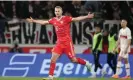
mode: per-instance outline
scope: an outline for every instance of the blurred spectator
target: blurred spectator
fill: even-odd
[[[28,1],[16,1],[16,14],[18,18],[25,18],[29,17],[29,12],[28,9],[29,11],[28,4],[29,4]]]
[[[42,6],[40,5],[40,1],[35,1],[33,6],[33,10],[34,18],[41,18],[42,17],[41,14],[41,10]]]
[[[41,4],[41,13],[40,13],[42,17],[43,18],[48,19],[48,15],[46,11],[47,2],[45,1],[41,1],[40,6]]]
[[[5,43],[5,36],[4,36],[6,21],[5,23],[5,19],[0,19],[0,43]],[[1,17],[1,13],[0,15]]]
[[[76,17],[80,15],[79,13],[81,8],[81,1],[72,1],[72,3],[75,9],[76,13],[76,15],[75,13]]]
[[[72,1],[66,1],[64,5],[64,11],[65,15],[70,15],[74,17],[78,16],[78,13],[77,15],[76,10],[73,4],[72,5]]]
[[[86,10],[84,5],[83,4],[80,8],[79,15],[87,15],[88,13],[88,11]]]
[[[53,13],[55,4],[53,1],[48,1],[46,4],[45,8],[43,8],[43,13],[41,14],[45,14],[42,16],[45,18],[49,18],[54,17],[54,11]]]
[[[29,1],[28,10],[28,14],[29,18],[30,16],[34,17],[34,14],[33,3],[32,1]]]
[[[4,18],[5,14],[4,16],[5,12],[5,9],[4,2],[0,2],[0,13],[1,17],[0,18],[3,16]]]
[[[114,1],[113,3],[112,1],[111,7],[112,5],[113,13],[113,19],[116,20],[120,20],[120,16],[121,12],[120,8],[119,3],[118,1]]]
[[[13,12],[13,18],[16,18],[16,1],[14,1],[12,2],[13,6],[12,4]]]
[[[133,16],[133,2],[130,2],[130,7],[132,18]]]
[[[22,49],[20,48],[18,43],[19,42],[15,41],[12,48],[8,51],[11,53],[23,53]]]
[[[17,17],[18,18],[26,18],[32,16],[34,18],[43,18],[47,19],[53,17],[54,17],[54,7],[58,5],[58,6],[62,6],[64,11],[64,14],[67,15],[75,17],[82,15],[84,15],[88,13],[88,11],[92,12],[96,12],[96,17],[98,13],[98,18],[101,18],[111,20],[118,20],[122,18],[125,18],[130,20],[132,19],[133,21],[132,15],[133,17],[133,10],[131,6],[133,5],[133,3],[132,2],[128,3],[130,1],[114,1],[110,2],[106,1],[80,1],[82,0],[77,1],[73,0],[74,1],[6,1],[0,2],[0,11],[4,13],[3,14],[9,18]],[[103,15],[100,15],[101,14]]]
[[[127,19],[129,22],[130,20],[131,13],[130,15],[130,9],[127,3],[127,1],[122,1],[120,2],[121,14],[121,19]]]
[[[5,15],[9,18],[13,18],[13,5],[12,1],[5,1],[4,3],[5,11]]]
[[[5,12],[4,7],[4,3],[2,1],[0,4],[0,43],[4,43],[5,42],[5,38],[4,34],[6,22],[6,17],[4,13]]]
[[[113,19],[113,15],[111,14],[113,14],[113,10],[111,6],[111,3],[107,1],[108,2],[102,2],[102,11],[101,9],[102,13],[102,18],[109,20],[112,20]]]
[[[100,7],[99,6],[100,2],[98,1],[87,1],[84,6],[85,6],[86,10],[93,12],[97,12],[101,9],[99,9]]]
[[[16,1],[16,16],[19,18],[26,18],[31,16],[34,17],[34,15],[33,10],[34,12],[33,7],[33,2],[31,1],[27,2],[29,1]]]

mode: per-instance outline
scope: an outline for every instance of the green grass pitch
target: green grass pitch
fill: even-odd
[[[106,78],[56,78],[53,80],[122,80],[124,79],[120,79]],[[27,78],[19,77],[0,77],[0,80],[42,80],[42,78],[32,77],[25,77]],[[125,79],[128,80],[133,80],[133,79]]]

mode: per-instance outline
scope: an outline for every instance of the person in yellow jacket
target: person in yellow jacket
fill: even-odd
[[[116,71],[117,59],[118,50],[115,52],[113,52],[114,48],[115,48],[117,39],[117,35],[115,33],[115,29],[113,26],[110,30],[110,32],[108,36],[108,48],[107,61],[108,64],[112,70],[115,75]]]
[[[95,25],[95,33],[93,37],[92,51],[92,53],[94,57],[94,62],[95,66],[93,76],[92,74],[91,78],[94,77],[92,78],[96,77],[96,73],[98,68],[100,68],[102,72],[102,76],[104,76],[105,71],[101,68],[103,68],[99,62],[100,55],[102,50],[102,41],[103,41],[101,29],[100,25]]]

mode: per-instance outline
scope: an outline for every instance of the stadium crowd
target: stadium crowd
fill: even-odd
[[[102,18],[108,20],[118,20],[124,17],[131,18],[132,20],[133,12],[133,3],[128,1],[114,1],[110,2],[106,1],[76,1],[72,0],[74,1],[0,1],[0,18],[4,17],[9,18],[18,17],[16,18],[21,18],[23,19],[28,17],[31,16],[34,18],[45,19],[43,18],[48,19],[54,16],[54,7],[57,5],[62,6],[65,15],[70,15],[74,17],[81,16],[79,15],[84,15],[88,13],[88,11],[95,12]]]

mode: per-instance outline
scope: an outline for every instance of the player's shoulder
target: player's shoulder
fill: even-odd
[[[51,17],[51,20],[55,20],[56,18],[57,17],[53,17],[52,19]]]
[[[122,27],[119,31],[120,33],[122,31]]]
[[[55,17],[51,18],[48,20],[51,21],[55,20]]]
[[[71,18],[71,16],[62,16],[65,18]]]
[[[130,31],[130,28],[126,27],[126,30],[129,31]]]
[[[126,31],[127,33],[131,33],[131,32],[130,28],[126,27]]]

